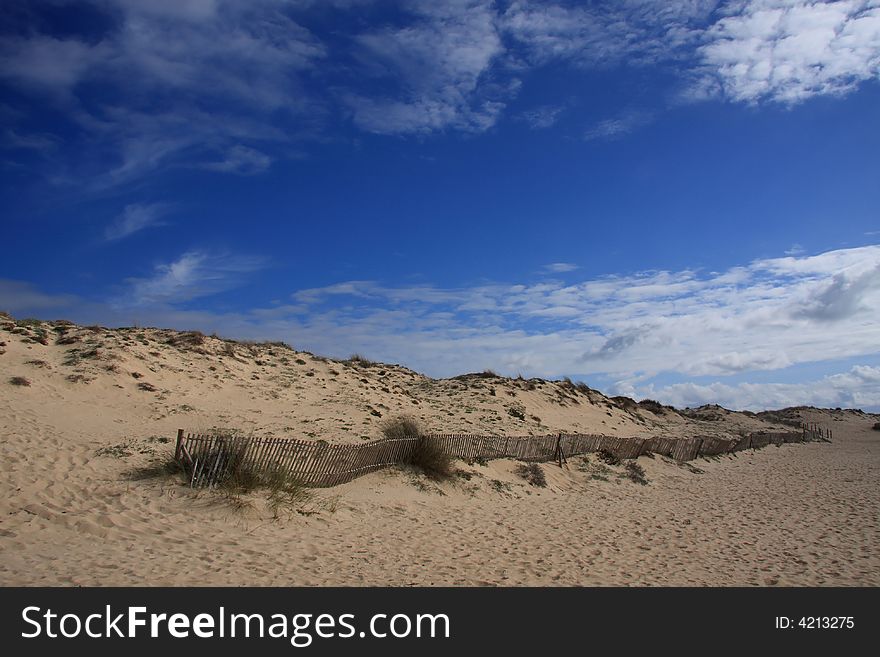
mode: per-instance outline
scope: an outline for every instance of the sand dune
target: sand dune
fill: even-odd
[[[880,433],[870,428],[879,418],[858,412],[798,409],[761,417],[710,407],[684,412],[607,396],[566,382],[509,379],[483,374],[436,381],[398,366],[326,359],[275,344],[245,344],[157,329],[100,329],[0,317],[0,430],[3,435],[0,488],[0,580],[1,584],[272,585],[623,585],[877,585],[880,581],[878,517]],[[640,457],[649,484],[640,486],[595,456],[573,458],[567,469],[545,463],[548,488],[534,488],[513,472],[515,463],[501,459],[484,465],[460,463],[453,482],[438,483],[401,469],[382,470],[337,488],[320,491],[302,507],[275,519],[258,495],[250,508],[238,510],[172,480],[131,481],[125,473],[169,452],[176,429],[232,428],[255,434],[354,442],[380,437],[382,421],[403,413],[415,416],[427,430],[517,435],[577,431],[636,436],[729,435],[785,427],[784,421],[815,421],[834,429],[834,443],[792,444],[682,465],[659,457]]]

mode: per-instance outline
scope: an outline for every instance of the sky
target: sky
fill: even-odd
[[[284,340],[296,348],[341,358],[357,353],[440,377],[487,369],[510,376],[571,377],[603,391],[687,407],[708,403],[749,410],[803,404],[880,409],[880,0],[809,1],[805,0],[619,0],[615,2],[302,0],[4,0],[0,31],[0,309],[15,315],[117,326],[161,326],[244,339]]]

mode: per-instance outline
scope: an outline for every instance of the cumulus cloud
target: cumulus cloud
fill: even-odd
[[[433,373],[451,374],[491,352],[499,357],[493,366],[501,370],[528,362],[533,374],[552,376],[577,373],[626,377],[640,373],[651,377],[667,370],[688,376],[727,375],[751,371],[779,369],[793,364],[876,354],[880,338],[880,291],[875,283],[880,247],[874,246],[828,252],[812,256],[763,259],[722,272],[651,272],[586,280],[576,283],[492,284],[461,288],[387,287],[370,281],[355,281],[295,293],[296,302],[307,305],[315,339],[323,350],[331,350],[338,333],[333,324],[345,325],[348,337]],[[504,344],[507,355],[496,354],[499,344]],[[539,342],[547,351],[531,351]],[[443,350],[454,343],[450,354]]]
[[[848,275],[844,273],[835,274],[831,280],[808,301],[807,305],[797,311],[795,315],[821,321],[835,321],[847,318],[859,312],[869,310],[866,306],[867,298],[872,290],[880,289],[880,265],[874,268],[856,275]]]
[[[880,73],[880,5],[874,0],[844,0],[832,2],[809,0],[750,0],[732,3],[726,9],[726,14],[706,31],[697,53],[703,65],[695,87],[697,96],[714,91],[732,100],[753,103],[765,100],[793,104],[816,95],[848,93],[863,81],[877,78]]]
[[[811,405],[819,407],[842,407],[880,410],[880,368],[868,366],[854,366],[848,371],[827,375],[817,379],[794,383],[741,383],[733,385],[719,382],[709,384],[679,383],[666,386],[619,386],[615,391],[639,399],[649,398],[657,399],[680,408],[716,403],[730,409],[759,411],[770,408],[778,408],[796,405]]]

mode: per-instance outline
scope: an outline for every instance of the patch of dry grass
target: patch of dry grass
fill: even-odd
[[[410,460],[408,464],[424,472],[429,478],[437,480],[447,480],[454,477],[453,458],[448,454],[430,437],[425,435],[417,421],[410,416],[402,416],[386,421],[382,427],[383,435],[387,438],[394,439],[417,438],[417,442]]]
[[[541,466],[537,463],[522,463],[515,466],[514,473],[527,481],[531,486],[543,488],[547,486],[545,475]]]

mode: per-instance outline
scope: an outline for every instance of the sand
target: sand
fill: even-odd
[[[880,494],[880,432],[870,429],[878,417],[853,411],[794,409],[767,419],[710,407],[686,415],[609,399],[597,391],[578,391],[566,383],[481,376],[436,381],[397,366],[334,362],[276,345],[241,345],[150,329],[102,330],[52,324],[21,324],[0,317],[0,436],[0,585],[871,585],[880,585],[878,510]],[[274,515],[260,496],[250,496],[248,508],[234,508],[213,494],[193,491],[174,479],[132,481],[126,472],[169,454],[177,427],[192,431],[228,426],[256,434],[355,442],[380,437],[382,420],[406,412],[417,416],[428,430],[524,435],[560,430],[632,435],[732,435],[802,418],[834,429],[833,443],[789,444],[681,465],[660,457],[639,457],[649,482],[643,486],[624,477],[624,467],[604,465],[595,455],[571,458],[568,468],[542,464],[549,486],[536,489],[514,473],[515,462],[500,459],[483,466],[458,462],[455,480],[439,484],[407,470],[387,469],[332,489],[316,491],[311,501]],[[15,376],[26,378],[30,385],[12,385]]]

